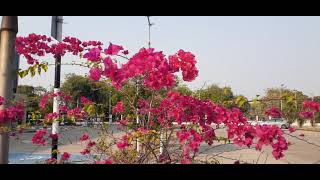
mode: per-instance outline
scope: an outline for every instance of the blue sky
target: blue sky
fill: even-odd
[[[250,98],[258,94],[262,95],[268,87],[278,87],[283,83],[286,87],[303,91],[308,95],[320,95],[320,85],[319,81],[320,73],[320,17],[222,17],[207,17],[177,16],[173,17],[167,16],[152,16],[151,21],[156,24],[152,27],[151,38],[151,45],[158,50],[163,50],[165,54],[172,54],[181,49],[193,52],[196,56],[198,62],[199,74],[198,78],[192,83],[186,83],[192,88],[200,88],[205,82],[208,84],[215,83],[221,86],[230,85],[236,94],[242,94]],[[106,44],[110,42],[122,45],[132,53],[147,45],[148,39],[148,29],[146,16],[118,16],[105,16],[101,17],[89,16],[65,16],[63,31],[63,36],[75,36],[82,40],[100,40]],[[33,33],[50,35],[51,16],[19,16],[19,35],[25,35]],[[28,77],[18,81],[21,84],[41,85],[47,88],[53,85],[54,66],[52,66],[47,74],[32,79]],[[62,75],[69,73],[85,74],[89,70],[67,66],[62,66]],[[67,61],[77,60],[74,56],[67,56],[62,60]],[[20,68],[26,67],[26,63],[22,60]]]

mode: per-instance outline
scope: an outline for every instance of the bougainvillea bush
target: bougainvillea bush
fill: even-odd
[[[261,151],[264,146],[272,147],[272,154],[275,159],[281,159],[288,148],[288,143],[282,130],[276,126],[262,125],[251,125],[241,111],[237,108],[228,109],[220,105],[215,104],[208,100],[200,100],[192,96],[186,96],[174,91],[174,87],[177,83],[177,76],[181,74],[183,81],[190,82],[196,79],[198,73],[196,56],[190,52],[184,50],[180,50],[170,56],[153,48],[142,48],[137,52],[132,54],[122,46],[111,43],[105,47],[100,41],[81,41],[77,38],[67,37],[61,42],[54,42],[51,38],[44,35],[29,34],[29,36],[16,38],[16,51],[25,58],[30,66],[27,70],[20,70],[19,75],[23,77],[30,73],[33,77],[35,69],[47,71],[46,62],[40,59],[45,56],[61,57],[69,53],[87,61],[85,66],[89,68],[89,77],[92,81],[109,83],[122,94],[122,99],[113,108],[113,114],[122,116],[115,128],[107,124],[101,125],[101,136],[98,141],[91,140],[88,134],[84,134],[80,139],[87,147],[80,152],[82,155],[93,154],[99,154],[99,156],[93,156],[93,163],[101,164],[122,163],[197,163],[196,158],[199,153],[200,145],[205,144],[212,146],[222,138],[216,135],[215,125],[225,124],[227,135],[226,139],[239,146],[255,147],[256,151]],[[62,93],[45,94],[40,101],[40,107],[44,109],[49,99],[57,96],[61,97],[60,113],[47,113],[44,122],[44,128],[37,131],[32,139],[32,143],[43,145],[47,143],[48,138],[56,138],[60,136],[48,134],[45,127],[55,121],[61,121],[66,118],[72,122],[82,121],[94,115],[97,104],[85,97],[81,97],[81,106],[72,109],[67,104],[71,97]],[[272,107],[265,114],[280,117],[282,113]],[[136,90],[132,95],[123,90],[123,86],[132,86]],[[69,159],[70,154],[64,153],[61,157],[63,162]],[[56,159],[49,159],[47,163],[58,163]],[[113,134],[115,129],[121,133]],[[149,96],[140,96],[142,92]],[[316,107],[310,105],[311,110]]]

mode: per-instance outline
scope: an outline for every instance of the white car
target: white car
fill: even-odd
[[[280,118],[273,118],[275,119],[271,119],[264,121],[248,121],[251,125],[255,125],[257,124],[262,125],[266,124],[267,125],[275,125],[282,129],[289,129],[290,127],[290,125],[287,120]]]

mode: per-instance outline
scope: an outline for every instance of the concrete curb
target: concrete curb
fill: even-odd
[[[313,132],[320,132],[320,128],[296,128],[296,130],[310,131]]]

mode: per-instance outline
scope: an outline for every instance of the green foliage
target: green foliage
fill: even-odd
[[[28,85],[19,85],[17,88],[17,94],[23,98],[25,103],[26,103],[26,110],[29,112],[33,112],[39,110],[38,103],[39,105],[40,96],[47,90],[41,86],[35,87]]]
[[[281,109],[281,99],[282,101],[282,111],[284,118],[285,118],[292,122],[298,119],[298,114],[301,110],[303,101],[309,98],[300,91],[296,91],[288,89],[273,88],[269,88],[266,92],[265,96],[259,99],[258,103],[252,103],[252,106],[251,113],[257,115],[261,117],[265,115],[264,114],[265,110],[271,107],[277,107],[280,111]]]
[[[18,72],[18,74],[20,78],[24,78],[26,76],[30,73],[32,78],[33,77],[36,75],[36,70],[38,73],[38,75],[41,75],[41,71],[44,70],[46,72],[48,71],[48,67],[46,63],[42,63],[40,64],[36,64],[32,66],[29,66],[29,68],[25,70],[21,70],[21,68]]]

